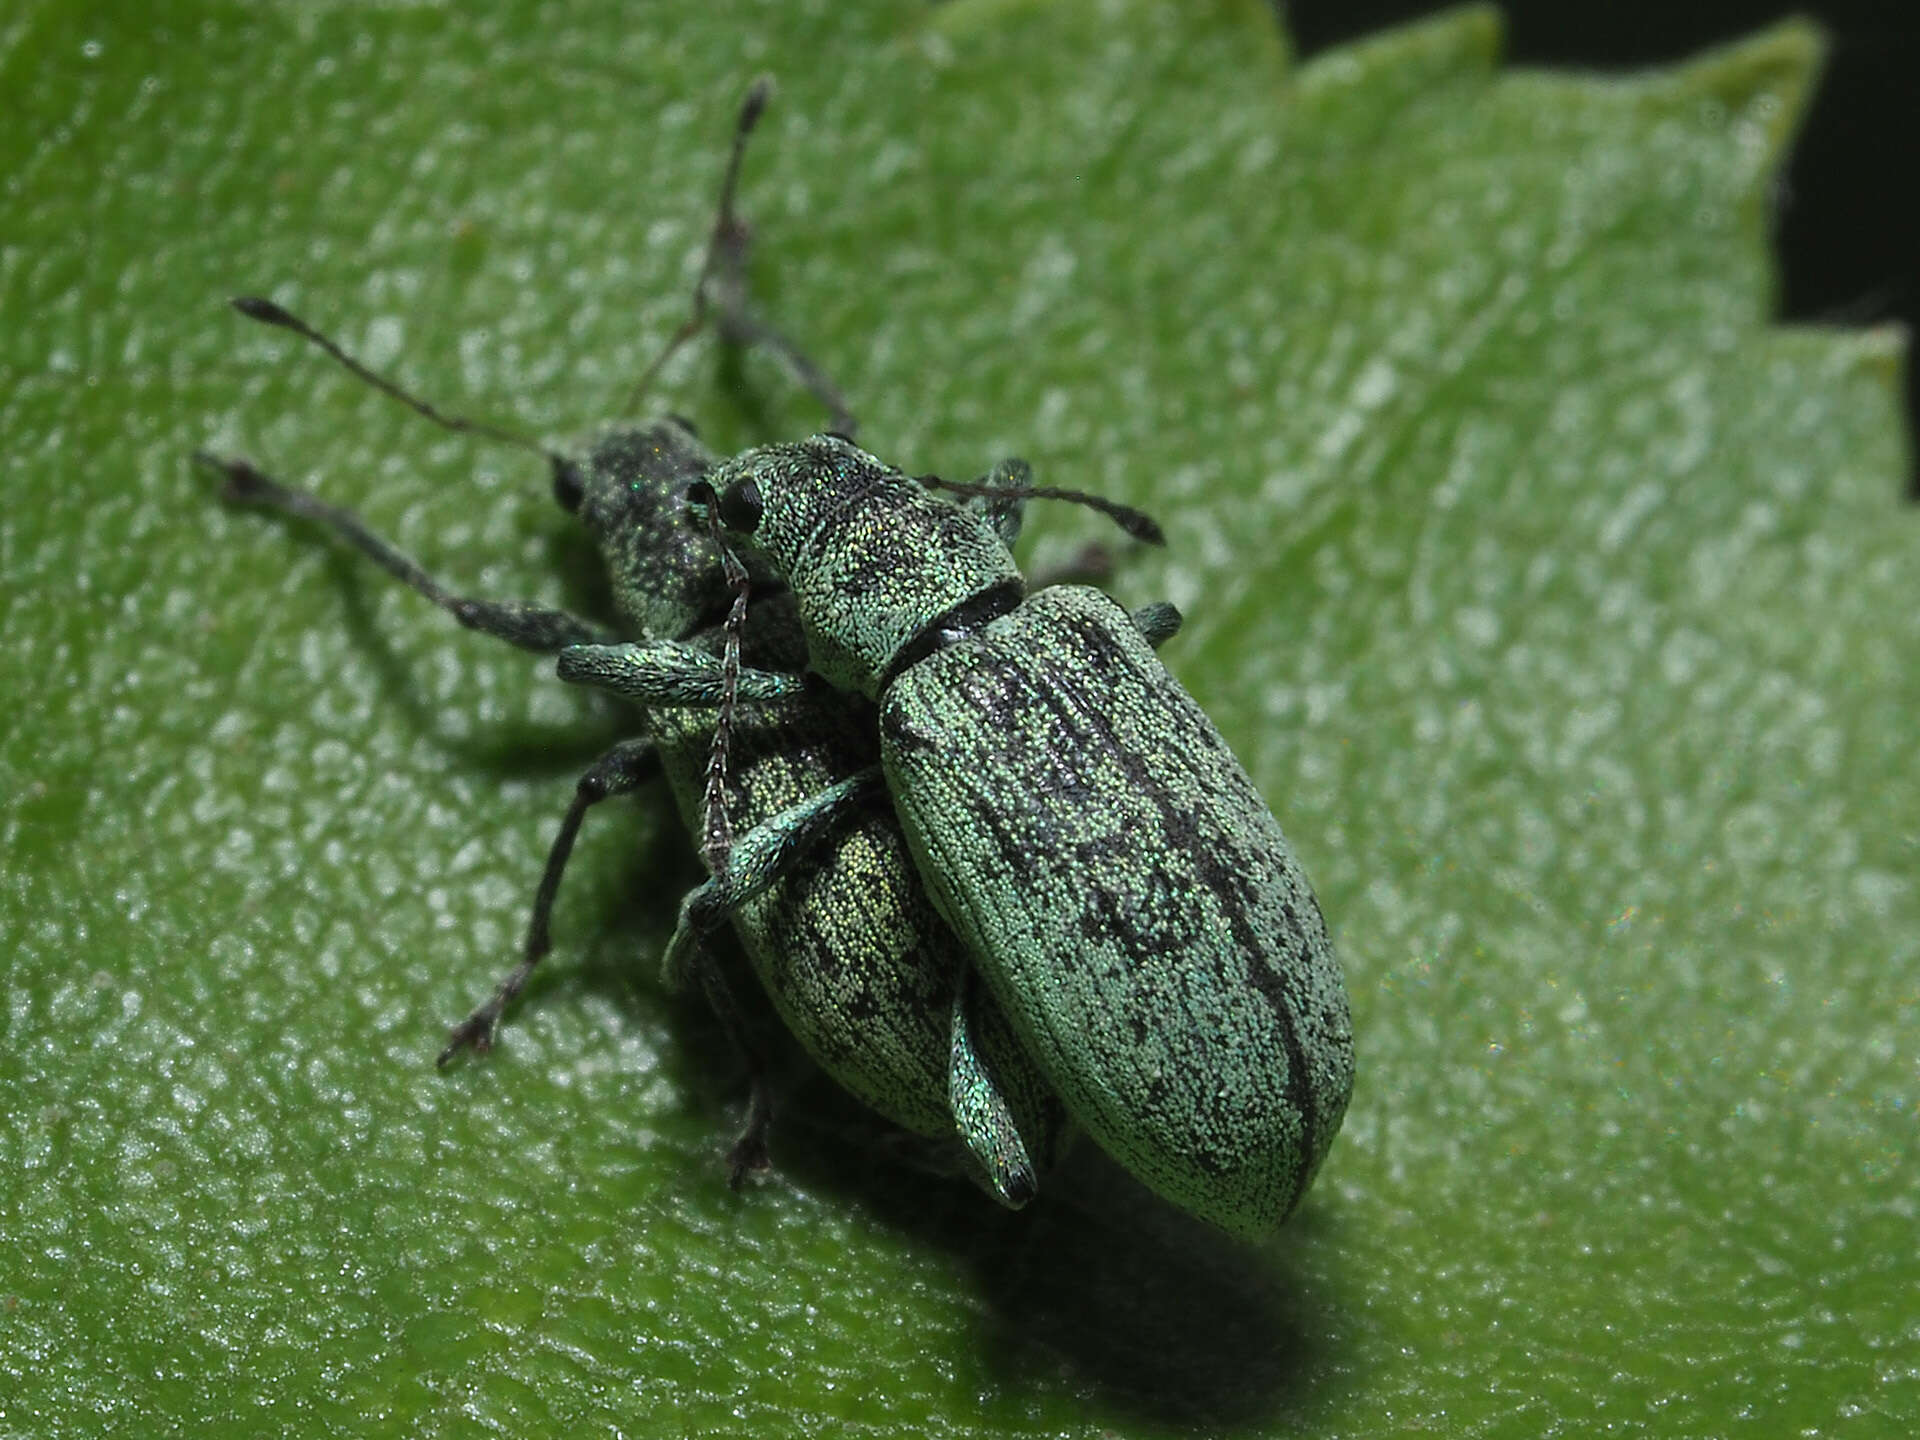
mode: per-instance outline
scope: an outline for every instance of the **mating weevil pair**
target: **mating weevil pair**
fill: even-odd
[[[817,686],[804,695],[743,711],[723,780],[725,811],[745,834],[797,859],[781,881],[739,906],[733,921],[743,949],[787,1027],[828,1074],[879,1113],[915,1134],[968,1144],[954,1159],[997,1200],[1014,1207],[1028,1200],[1064,1137],[1065,1115],[989,1000],[974,997],[956,1057],[952,1003],[965,971],[964,954],[918,884],[897,823],[870,769],[877,757],[871,705]],[[718,463],[683,420],[609,427],[580,458],[554,452],[502,428],[442,414],[374,373],[276,304],[251,298],[234,303],[245,316],[298,333],[371,384],[436,423],[534,451],[550,463],[556,500],[582,522],[607,567],[615,610],[628,634],[722,651],[731,596],[719,549],[686,512],[685,489]],[[463,1048],[487,1049],[499,1017],[549,948],[551,910],[587,808],[662,777],[693,834],[700,835],[715,717],[707,708],[649,711],[644,735],[615,746],[583,775],[552,847],[533,905],[522,959],[489,999],[452,1032],[442,1064]],[[277,484],[246,462],[203,455],[199,459],[226,479],[226,498],[317,520],[468,626],[542,655],[606,636],[591,623],[545,607],[456,596],[348,512]],[[692,337],[709,308],[709,284],[726,334],[773,350],[848,430],[845,405],[819,371],[745,305],[743,228],[733,216],[733,199],[744,144],[766,100],[765,86],[755,86],[741,112],[693,316],[672,343]],[[789,596],[765,588],[744,637],[750,661],[798,673],[806,653]],[[733,1180],[763,1163],[768,1110],[764,1081],[756,1071],[749,1121],[731,1156]],[[752,1066],[755,1060],[719,971],[709,965],[672,967],[670,984],[697,979]],[[957,1129],[950,1094],[954,1070],[969,1075],[970,1125]],[[785,811],[826,791],[840,801],[786,824]]]
[[[952,504],[838,436],[747,450],[690,488],[695,509],[769,567],[795,599],[815,675],[877,703],[881,767],[920,876],[1021,1043],[1076,1122],[1140,1180],[1191,1212],[1241,1234],[1265,1234],[1291,1211],[1325,1153],[1352,1091],[1352,1032],[1342,980],[1318,907],[1274,817],[1207,717],[1153,655],[1162,613],[1130,615],[1097,589],[1061,585],[1029,596],[990,513]],[[714,692],[714,658],[694,648],[574,646],[560,655],[560,674],[655,705],[705,703]],[[773,701],[797,690],[793,674],[742,670],[732,681],[742,700]]]
[[[548,913],[585,808],[664,771],[714,873],[687,901],[666,961],[671,978],[699,977],[726,1021],[735,1009],[711,966],[696,959],[700,935],[731,918],[784,1020],[833,1075],[883,1113],[925,1134],[959,1136],[976,1179],[1005,1204],[1028,1198],[1061,1132],[1060,1106],[1122,1163],[1168,1199],[1239,1234],[1265,1234],[1293,1208],[1336,1131],[1352,1085],[1351,1028],[1339,974],[1316,904],[1270,812],[1214,728],[1151,651],[1179,622],[1168,606],[1129,615],[1097,590],[1066,586],[1029,595],[1008,549],[1033,489],[1012,461],[948,501],[834,433],[716,461],[679,421],[609,432],[582,465],[496,430],[445,417],[401,395],[440,423],[506,438],[549,455],[559,498],[587,522],[612,570],[618,607],[643,640],[608,645],[562,613],[455,598],[347,514],[275,486],[242,461],[216,461],[233,495],[319,518],[467,624],[559,658],[561,676],[646,702],[651,737],[616,748],[583,778],[537,894],[525,960],[449,1045],[485,1044],[501,1009],[545,950]],[[742,145],[765,97],[757,86],[742,112],[713,241],[684,339],[703,319],[712,280],[733,337],[769,344],[841,415],[830,387],[746,307],[731,199]],[[760,1084],[735,1168],[755,1161],[767,1112]],[[263,301],[246,312],[318,336]],[[753,627],[742,629],[744,584],[760,595]],[[708,535],[738,544],[758,569],[747,571]]]

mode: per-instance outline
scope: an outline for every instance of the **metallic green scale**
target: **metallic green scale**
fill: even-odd
[[[834,683],[877,699],[887,783],[930,891],[1071,1115],[1144,1182],[1192,1212],[1245,1236],[1268,1233],[1294,1208],[1336,1133],[1352,1089],[1352,1030],[1340,971],[1313,895],[1271,812],[1214,727],[1153,655],[1136,622],[1100,593],[1071,587],[1026,597],[986,518],[946,502],[845,440],[828,436],[742,453],[710,477],[720,520],[788,584],[798,603],[814,667]]]

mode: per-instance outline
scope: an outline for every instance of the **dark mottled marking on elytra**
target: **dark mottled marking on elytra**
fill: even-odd
[[[1247,957],[1246,980],[1271,1006],[1288,1058],[1288,1101],[1303,1119],[1304,1135],[1289,1186],[1296,1195],[1303,1191],[1309,1159],[1322,1151],[1320,1110],[1309,1083],[1307,1057],[1297,1028],[1304,997],[1283,982],[1281,972],[1261,962],[1265,949],[1275,942],[1287,948],[1300,932],[1298,913],[1290,901],[1282,900],[1280,908],[1285,924],[1278,936],[1259,937],[1250,916],[1254,903],[1237,835],[1208,835],[1196,824],[1192,812],[1173,806],[1164,790],[1153,783],[1140,754],[1128,748],[1121,737],[1109,731],[1099,737],[1113,752],[1129,780],[1159,807],[1161,842],[1190,856],[1202,886],[1228,901],[1223,912],[1241,954]],[[1066,621],[1062,627],[1101,670],[1111,671],[1123,664],[1115,633],[1081,614]],[[1209,724],[1195,738],[1218,738]],[[1216,754],[1225,751],[1224,741],[1212,747]]]
[[[1131,917],[1122,910],[1118,898],[1096,885],[1091,890],[1081,910],[1078,925],[1079,932],[1084,939],[1094,942],[1124,942],[1130,938],[1135,928]]]
[[[1156,806],[1158,823],[1152,843],[1167,852],[1187,855],[1200,886],[1224,900],[1223,915],[1241,954],[1248,957],[1247,980],[1271,1005],[1287,1055],[1287,1099],[1304,1123],[1305,1134],[1289,1184],[1298,1193],[1310,1155],[1315,1153],[1321,1120],[1308,1082],[1305,1052],[1298,1035],[1294,1005],[1300,999],[1278,986],[1276,973],[1259,963],[1262,944],[1250,920],[1246,878],[1235,854],[1237,836],[1205,833],[1189,809],[1180,808],[1148,772],[1144,756],[1116,731],[1111,710],[1096,704],[1070,707],[1063,689],[1035,684],[1020,698],[1047,712],[1069,744],[1060,746],[1058,757],[1099,755],[1114,762],[1137,795]],[[1116,632],[1081,614],[1064,619],[1058,633],[1087,660],[1087,673],[1112,676],[1126,665]],[[1131,916],[1109,931],[1105,937],[1135,965],[1155,962],[1155,937]],[[1083,908],[1082,934],[1090,921],[1116,916],[1117,906],[1095,884],[1085,903],[1105,910],[1105,918]],[[1229,1162],[1203,1145],[1196,1145],[1190,1158],[1211,1172],[1224,1174]],[[996,723],[1004,723],[1011,706],[986,707]],[[1060,767],[1057,762],[1039,776],[1044,789]],[[1297,918],[1290,905],[1282,907],[1290,925],[1297,927]]]
[[[1108,722],[1107,712],[1091,707],[1080,714],[1088,730],[1077,738],[1112,756],[1131,785],[1158,808],[1157,843],[1168,851],[1188,855],[1200,886],[1226,901],[1222,911],[1241,954],[1248,957],[1247,978],[1273,1009],[1287,1057],[1287,1100],[1303,1120],[1304,1138],[1297,1148],[1288,1187],[1296,1195],[1303,1187],[1305,1169],[1317,1146],[1320,1116],[1308,1083],[1306,1058],[1298,1034],[1291,996],[1276,990],[1274,973],[1260,963],[1261,943],[1250,920],[1246,876],[1230,858],[1237,837],[1205,834],[1190,810],[1174,805],[1164,788],[1154,784],[1143,759]],[[1089,659],[1095,673],[1113,673],[1123,663],[1114,632],[1094,626],[1084,617],[1074,617],[1061,627]],[[1231,1160],[1204,1145],[1195,1145],[1190,1158],[1216,1175],[1227,1172]],[[1132,936],[1115,936],[1117,945],[1134,945],[1133,960],[1143,964],[1153,959],[1154,938],[1138,931]],[[1044,691],[1038,698],[1065,721],[1066,715]]]
[[[882,701],[884,759],[897,808],[931,890],[1051,1083],[1098,1141],[1150,1185],[1193,1211],[1241,1233],[1264,1234],[1298,1201],[1336,1130],[1351,1089],[1351,1031],[1338,969],[1310,891],[1263,800],[1201,712],[1153,658],[1121,609],[1098,593],[1068,587],[1036,595],[1005,619],[905,670]],[[923,735],[927,743],[895,748],[888,736]]]

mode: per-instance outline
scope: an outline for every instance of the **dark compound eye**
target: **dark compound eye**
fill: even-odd
[[[554,497],[559,505],[569,513],[577,513],[584,499],[584,483],[577,466],[572,462],[557,456],[552,459],[552,485]]]
[[[749,477],[730,484],[718,500],[718,513],[723,526],[736,533],[751,534],[757,528],[763,509],[762,498],[756,482]]]

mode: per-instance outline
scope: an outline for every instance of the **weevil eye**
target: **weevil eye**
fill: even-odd
[[[558,504],[569,513],[577,513],[584,499],[584,484],[578,468],[574,463],[556,455],[552,461],[552,487],[554,496]]]
[[[723,526],[736,533],[751,534],[756,530],[763,511],[762,497],[756,482],[750,476],[730,484],[718,499],[718,513]]]

